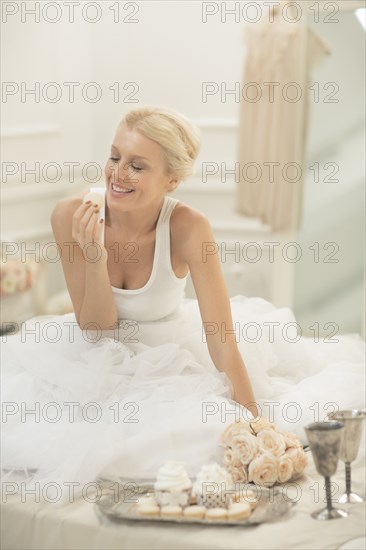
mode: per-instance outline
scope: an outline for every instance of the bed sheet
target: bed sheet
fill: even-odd
[[[248,527],[187,525],[183,526],[166,523],[159,525],[147,522],[137,523],[131,521],[117,524],[100,518],[96,512],[95,504],[81,499],[61,507],[45,501],[37,503],[30,495],[23,503],[19,495],[3,495],[1,504],[2,534],[1,549],[73,549],[170,549],[220,549],[224,550],[249,548],[261,550],[270,549],[337,549],[348,540],[365,536],[365,503],[342,506],[351,512],[347,518],[330,521],[319,521],[312,519],[309,513],[324,506],[324,481],[317,473],[309,452],[309,463],[306,476],[299,480],[296,485],[289,487],[284,495],[296,502],[291,508],[288,514],[275,522]],[[360,453],[360,458],[352,465],[352,489],[365,497],[365,462],[364,453]],[[333,478],[335,499],[344,491],[344,464],[339,462],[337,472]]]

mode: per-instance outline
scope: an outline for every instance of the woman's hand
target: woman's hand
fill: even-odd
[[[76,209],[72,219],[72,236],[82,250],[84,259],[94,263],[100,260],[107,261],[108,255],[107,251],[102,240],[102,233],[104,220],[102,223],[98,223],[99,207],[89,201],[82,204]]]

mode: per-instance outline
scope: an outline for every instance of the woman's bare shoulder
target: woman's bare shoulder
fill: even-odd
[[[213,236],[209,220],[205,214],[198,210],[188,205],[179,202],[172,211],[170,227],[173,246],[177,254],[183,261],[188,262],[188,259],[195,255],[200,248],[199,243],[213,240]]]
[[[186,237],[189,235],[193,227],[195,228],[201,224],[209,224],[209,221],[206,215],[200,211],[186,204],[179,202],[175,207],[172,212],[171,217],[171,229],[177,237],[181,236]]]
[[[199,271],[202,262],[202,254],[206,246],[216,243],[215,236],[212,229],[211,224],[207,216],[200,211],[183,203],[179,203],[174,209],[172,213],[173,220],[171,226],[171,233],[174,246],[178,257],[184,262],[188,264],[191,272],[196,270],[195,265]]]

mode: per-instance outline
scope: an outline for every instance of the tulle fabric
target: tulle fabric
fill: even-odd
[[[2,347],[2,469],[34,470],[31,483],[77,483],[75,491],[98,477],[111,478],[154,479],[159,468],[168,459],[181,460],[192,478],[204,463],[222,462],[222,449],[219,445],[220,435],[228,424],[239,418],[251,419],[249,411],[232,400],[232,386],[227,376],[216,368],[208,351],[197,300],[185,298],[178,312],[160,321],[142,323],[122,322],[118,330],[98,333],[79,330],[74,314],[28,320],[20,332],[7,338]],[[311,338],[296,338],[295,317],[290,309],[275,307],[267,300],[239,295],[230,299],[238,346],[249,374],[262,414],[271,417],[280,429],[290,429],[305,443],[304,427],[308,422],[325,419],[326,413],[337,408],[365,408],[364,354],[366,345],[358,334],[336,335],[337,342],[315,341]]]
[[[238,295],[230,299],[234,330],[239,350],[249,374],[257,402],[263,415],[271,416],[280,429],[288,429],[297,434],[302,441],[306,443],[304,425],[312,421],[325,420],[327,413],[339,408],[365,408],[365,342],[359,334],[349,334],[343,335],[333,332],[330,327],[327,337],[319,337],[315,329],[313,338],[302,336],[301,329],[291,308],[277,308],[267,300],[261,298]],[[182,306],[182,314],[175,319],[151,326],[140,324],[139,333],[142,340],[151,345],[160,338],[168,337],[192,353],[198,362],[209,367],[214,367],[206,343],[197,300],[186,299]],[[225,338],[225,327],[216,327],[223,341]]]

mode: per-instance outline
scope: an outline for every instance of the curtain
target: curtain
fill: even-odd
[[[305,149],[308,124],[311,71],[322,58],[330,52],[323,40],[301,20],[297,23],[286,21],[281,14],[281,10],[286,2],[282,2],[280,8],[274,11],[274,22],[264,18],[256,24],[249,24],[244,27],[244,40],[246,47],[246,55],[243,74],[239,119],[238,158],[240,169],[240,178],[236,187],[235,210],[239,214],[251,217],[256,217],[276,231],[292,232],[297,230],[301,223]]]

